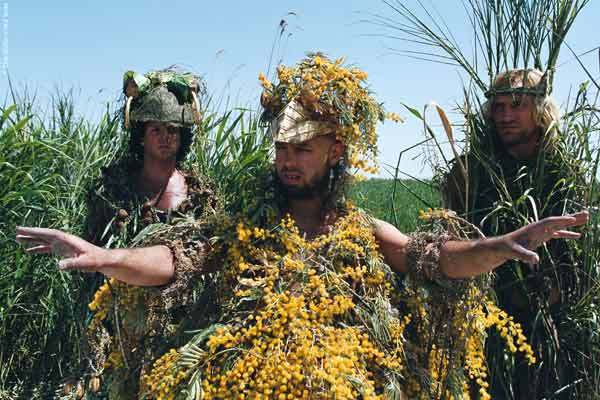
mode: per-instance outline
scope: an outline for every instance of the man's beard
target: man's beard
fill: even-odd
[[[498,130],[497,132],[498,138],[502,144],[505,148],[510,149],[518,146],[527,144],[533,141],[538,141],[540,134],[538,130],[532,132],[523,130],[518,132],[506,135],[506,134],[502,135]]]
[[[330,181],[330,170],[327,170],[323,175],[317,176],[307,184],[303,186],[286,185],[281,182],[278,175],[276,177],[278,185],[285,197],[289,200],[306,200],[318,198],[324,199],[329,194],[330,188],[329,189]]]

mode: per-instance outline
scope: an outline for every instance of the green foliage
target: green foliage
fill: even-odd
[[[0,254],[2,261],[0,265],[0,393],[30,386],[32,382],[51,381],[56,377],[65,376],[78,363],[81,343],[80,339],[87,312],[87,300],[91,295],[89,281],[79,274],[57,272],[56,261],[47,257],[32,257],[23,253],[14,242],[15,227],[19,225],[42,226],[80,233],[85,210],[84,195],[88,178],[94,176],[116,151],[122,138],[117,134],[118,124],[109,111],[94,126],[74,117],[70,94],[55,96],[51,117],[44,122],[31,113],[33,104],[16,104],[0,110],[0,194]]]
[[[82,337],[89,314],[87,306],[96,287],[96,279],[90,275],[58,272],[55,258],[26,255],[13,239],[16,226],[41,226],[81,234],[86,213],[85,199],[89,186],[100,173],[100,169],[119,157],[126,147],[127,135],[122,132],[119,119],[109,107],[97,123],[90,123],[76,115],[71,94],[59,94],[54,97],[48,120],[41,120],[34,104],[29,102],[9,106],[0,110],[0,252],[2,259],[0,266],[0,397],[48,397],[62,379],[74,374],[81,368]],[[253,175],[269,161],[269,145],[254,115],[245,110],[234,110],[219,114],[207,111],[188,161],[191,167],[206,173],[217,182],[224,193],[233,193],[248,186]]]
[[[405,233],[413,232],[416,228],[419,211],[432,207],[439,207],[441,203],[439,192],[432,183],[413,180],[371,179],[354,184],[350,189],[349,196],[356,205],[368,211],[373,217],[384,220],[393,224],[401,231]]]
[[[457,6],[465,8],[467,21],[473,33],[472,49],[465,50],[456,39],[448,24],[432,5],[428,7],[421,1],[381,0],[389,7],[391,16],[374,16],[373,23],[380,27],[394,39],[402,40],[405,44],[405,48],[397,50],[398,53],[419,59],[457,66],[463,69],[473,81],[474,85],[483,91],[487,90],[493,78],[499,73],[508,69],[525,68],[536,68],[549,72],[547,83],[551,93],[553,75],[561,48],[578,15],[590,0],[506,0],[500,1],[478,0],[465,0],[457,1]]]
[[[525,299],[527,314],[519,319],[527,321],[525,328],[543,362],[528,383],[538,391],[559,390],[551,396],[598,397],[600,384],[600,352],[598,308],[600,302],[598,236],[598,164],[600,157],[598,138],[598,93],[592,93],[590,81],[583,84],[561,120],[544,135],[545,150],[534,161],[519,164],[506,155],[495,138],[494,128],[481,112],[486,100],[483,95],[497,74],[510,69],[538,68],[546,72],[543,82],[547,94],[551,93],[555,69],[561,48],[577,17],[590,0],[508,0],[502,1],[468,0],[460,1],[467,12],[473,35],[469,42],[474,48],[465,51],[458,42],[443,17],[431,6],[417,0],[411,6],[409,1],[383,0],[390,7],[391,17],[376,16],[374,22],[406,45],[399,53],[426,60],[458,66],[467,75],[468,83],[463,89],[464,101],[458,107],[462,120],[455,125],[464,133],[466,155],[459,158],[451,127],[445,126],[446,136],[439,140],[423,112],[408,108],[413,115],[424,122],[426,137],[435,144],[435,155],[430,158],[440,181],[453,182],[447,188],[458,187],[459,202],[452,195],[446,198],[454,205],[462,204],[465,217],[481,225],[487,235],[503,234],[527,223],[552,215],[570,213],[590,206],[593,220],[585,230],[585,239],[578,242],[553,241],[541,249],[541,271],[532,273],[524,264],[512,263],[498,270],[496,293],[504,306],[516,304],[515,298]],[[496,359],[488,358],[491,380],[510,398],[516,385],[512,380],[515,366],[505,355],[498,352]],[[543,291],[550,285],[560,289],[560,299],[550,306],[549,295]],[[549,382],[570,382],[570,373],[582,380],[558,389]],[[454,154],[447,158],[441,145],[447,136]],[[578,58],[596,89],[600,87]],[[461,170],[469,179],[456,179]]]
[[[211,178],[220,187],[221,193],[225,196],[226,203],[235,208],[228,210],[234,212],[247,208],[252,200],[240,195],[254,191],[252,185],[256,180],[256,176],[265,170],[271,159],[271,142],[257,116],[252,111],[243,109],[226,110],[221,116],[215,113],[205,117],[200,130],[204,133],[197,138],[188,159],[189,165]]]

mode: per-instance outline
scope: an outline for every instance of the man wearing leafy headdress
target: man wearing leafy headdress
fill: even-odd
[[[579,15],[591,1],[586,0],[456,1],[465,8],[465,15],[460,27],[467,23],[473,35],[465,42],[474,46],[466,50],[434,7],[420,2],[413,8],[409,2],[387,2],[394,17],[384,16],[376,18],[381,27],[394,29],[394,37],[403,41],[406,54],[458,67],[465,76],[464,99],[457,108],[463,119],[459,125],[465,136],[466,156],[459,155],[450,123],[445,119],[444,126],[455,156],[454,165],[433,165],[437,171],[451,171],[442,181],[446,205],[480,227],[486,235],[501,235],[527,223],[552,215],[565,215],[589,202],[595,202],[595,185],[586,185],[585,179],[595,180],[597,150],[590,150],[591,124],[587,122],[594,111],[587,96],[585,84],[580,85],[571,112],[567,112],[559,119],[558,109],[551,98],[554,75],[560,72],[559,55]],[[492,334],[488,362],[493,395],[500,398],[551,398],[598,397],[600,384],[598,370],[600,348],[596,333],[600,326],[595,315],[597,299],[598,261],[592,240],[581,243],[553,241],[540,251],[540,268],[533,271],[523,263],[511,262],[499,269],[495,285],[500,304],[523,323],[541,363],[530,369],[492,345],[501,339]],[[587,227],[594,233],[595,225]]]
[[[199,331],[186,345],[166,352],[142,378],[142,397],[155,398],[186,395],[198,398],[397,398],[405,393],[414,398],[438,398],[463,395],[468,377],[478,382],[485,393],[485,366],[482,362],[483,328],[497,325],[508,332],[507,342],[532,359],[529,349],[518,328],[497,309],[485,303],[480,280],[467,278],[482,275],[514,257],[535,264],[538,256],[533,250],[553,237],[575,238],[579,235],[564,229],[586,222],[587,213],[545,219],[500,237],[470,241],[457,240],[453,237],[451,217],[446,216],[449,231],[408,237],[389,224],[375,220],[345,201],[342,193],[351,168],[372,171],[377,153],[376,123],[385,117],[383,109],[366,87],[366,74],[356,68],[345,67],[342,60],[331,61],[321,54],[312,54],[294,67],[279,66],[276,86],[261,76],[265,90],[261,100],[275,146],[274,170],[249,193],[238,194],[252,198],[255,206],[225,224],[219,244],[218,297],[220,308],[217,323]],[[67,258],[60,261],[61,268],[98,272],[135,285],[162,285],[172,280],[177,270],[206,255],[206,248],[187,251],[185,244],[166,240],[160,232],[145,244],[155,246],[133,249],[105,250],[60,231],[35,228],[18,228],[17,237],[31,252],[54,253]],[[409,275],[405,290],[397,292],[392,271]],[[436,308],[452,311],[441,318]]]
[[[168,69],[148,73],[144,75],[129,71],[124,75],[123,88],[125,99],[123,110],[124,130],[129,136],[127,149],[117,155],[117,161],[102,170],[102,175],[93,185],[88,197],[87,237],[92,243],[110,248],[131,246],[134,240],[142,240],[146,232],[186,223],[189,218],[199,225],[215,214],[221,205],[209,180],[195,171],[184,169],[182,164],[192,144],[194,132],[198,130],[201,119],[199,97],[205,91],[199,78],[189,73]],[[112,398],[129,398],[137,392],[137,383],[144,360],[151,360],[164,351],[164,347],[175,344],[176,332],[182,333],[181,319],[189,314],[198,294],[196,277],[191,269],[180,268],[174,282],[157,290],[141,290],[112,279],[107,280],[98,290],[89,306],[94,315],[88,330],[91,349],[90,390],[98,392],[100,374],[107,384],[102,385]]]
[[[558,107],[547,91],[547,76],[537,69],[508,70],[498,75],[486,95],[488,99],[483,108],[488,138],[476,143],[468,154],[455,162],[453,169],[446,178],[446,186],[443,191],[447,207],[457,212],[479,227],[489,236],[511,231],[520,224],[523,218],[533,212],[536,218],[567,214],[581,207],[585,187],[584,172],[579,169],[577,160],[565,146],[565,139],[560,136]],[[573,398],[578,381],[582,382],[574,355],[583,350],[571,336],[574,332],[567,322],[567,312],[579,301],[578,288],[582,279],[582,256],[575,245],[562,241],[555,241],[548,244],[541,258],[540,266],[536,272],[521,264],[512,262],[496,270],[495,290],[499,305],[523,325],[526,335],[531,338],[535,353],[542,361],[541,367],[528,367],[522,364],[506,369],[492,368],[492,387],[496,396],[505,396],[512,392],[516,398],[550,396],[562,389],[562,398]],[[491,338],[489,353],[502,366],[503,352],[496,348],[499,340]],[[468,183],[461,171],[468,165]]]
[[[481,139],[481,148],[474,148],[468,156],[454,161],[453,169],[447,177],[443,191],[445,206],[462,214],[469,213],[469,219],[479,226],[492,209],[499,196],[491,182],[473,182],[477,187],[469,186],[465,183],[466,165],[471,175],[487,170],[469,166],[469,161],[475,162],[487,156],[494,158],[478,161],[483,163],[497,164],[501,169],[497,171],[489,172],[488,175],[499,174],[498,180],[503,176],[512,177],[528,171],[521,169],[528,166],[533,167],[560,151],[560,142],[558,137],[559,111],[555,101],[546,91],[548,77],[537,69],[515,69],[499,74],[486,94],[488,101],[484,103],[482,112],[486,123],[487,137]],[[561,176],[553,176],[548,186],[553,186]],[[562,212],[560,207],[545,213]],[[557,170],[551,170],[547,173],[556,175]],[[574,168],[571,164],[564,168]],[[538,206],[546,206],[545,201]]]
[[[200,124],[199,98],[205,90],[199,78],[191,74],[168,69],[148,73],[144,75],[131,71],[124,75],[123,88],[125,103],[123,109],[124,129],[129,137],[127,148],[117,154],[117,160],[109,166],[102,169],[102,175],[92,186],[88,200],[87,238],[93,243],[111,245],[116,242],[121,246],[130,241],[145,227],[153,223],[171,221],[175,218],[188,214],[200,219],[207,208],[216,208],[216,199],[206,178],[193,171],[183,169],[182,164],[190,149],[195,131],[194,124]]]

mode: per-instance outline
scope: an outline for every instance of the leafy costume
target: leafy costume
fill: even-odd
[[[194,256],[194,268],[180,263],[175,272],[174,281],[162,287],[152,288],[134,287],[110,278],[99,288],[89,306],[93,316],[88,327],[89,363],[88,398],[102,397],[130,399],[137,396],[139,376],[148,363],[171,346],[178,344],[187,327],[183,321],[193,315],[207,315],[203,310],[214,306],[202,300],[212,288],[198,274],[200,267],[210,263],[203,255],[209,252],[210,220],[220,213],[223,206],[211,182],[205,177],[192,171],[180,171],[186,181],[187,197],[176,209],[165,211],[156,208],[151,200],[136,191],[137,175],[142,168],[140,157],[131,152],[114,164],[102,170],[102,175],[95,183],[89,193],[88,204],[87,236],[92,242],[113,248],[131,246],[141,241],[150,233],[169,231],[175,227],[192,224],[202,230],[203,234],[182,238],[188,249]],[[168,70],[141,75],[128,71],[124,78],[125,108],[125,125],[133,136],[132,125],[137,124],[140,130],[146,121],[159,121],[190,129],[199,116],[197,94],[200,88],[197,78],[189,74]],[[175,254],[174,258],[182,258],[181,254]]]

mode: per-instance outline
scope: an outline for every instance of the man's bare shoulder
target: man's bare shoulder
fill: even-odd
[[[375,237],[379,245],[380,250],[386,263],[396,272],[405,273],[407,268],[406,259],[406,255],[410,238],[406,235],[399,231],[396,227],[389,223],[378,219],[374,219],[375,229]]]

